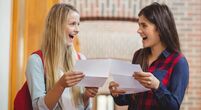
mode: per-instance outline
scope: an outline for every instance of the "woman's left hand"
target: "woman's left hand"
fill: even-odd
[[[98,87],[85,87],[85,90],[83,96],[84,106],[86,107],[87,106],[89,102],[89,98],[91,97],[95,97],[98,91]]]
[[[151,89],[158,89],[160,82],[152,73],[148,72],[134,72],[133,77],[137,80],[145,87]]]
[[[85,87],[85,89],[84,96],[89,98],[90,97],[95,97],[98,91],[98,88],[96,87]]]

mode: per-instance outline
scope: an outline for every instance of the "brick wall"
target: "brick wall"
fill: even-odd
[[[181,44],[181,46],[183,53],[186,57],[189,63],[190,71],[190,81],[188,89],[183,102],[182,105],[181,110],[200,110],[201,108],[201,0],[147,0],[60,0],[63,2],[70,3],[77,7],[77,8],[80,12],[82,20],[84,18],[93,18],[104,17],[109,19],[110,18],[121,18],[121,20],[134,19],[137,17],[137,14],[141,8],[153,2],[153,1],[164,2],[170,7],[174,15],[179,35]],[[85,42],[89,42],[87,41],[83,41],[80,43]],[[95,35],[96,31],[94,31]]]

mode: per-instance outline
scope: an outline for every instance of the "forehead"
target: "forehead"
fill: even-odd
[[[67,21],[73,21],[71,20],[75,21],[73,20],[79,21],[80,17],[80,16],[77,12],[73,11],[70,11],[67,18]]]
[[[139,16],[138,21],[138,23],[151,23],[152,24],[144,15],[140,15],[142,16]]]

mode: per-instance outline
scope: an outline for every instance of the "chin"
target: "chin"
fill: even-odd
[[[147,48],[151,46],[145,45],[143,45],[143,48]]]
[[[67,46],[72,46],[74,44],[72,43],[68,43]]]
[[[149,47],[147,45],[143,44],[143,48]]]

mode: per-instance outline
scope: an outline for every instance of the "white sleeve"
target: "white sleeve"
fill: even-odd
[[[27,66],[26,71],[26,76],[29,89],[32,101],[32,105],[34,110],[48,110],[48,109],[45,103],[44,102],[44,96],[46,95],[45,84],[44,75],[44,71],[42,61],[40,57],[36,54],[33,54],[29,57]]]

